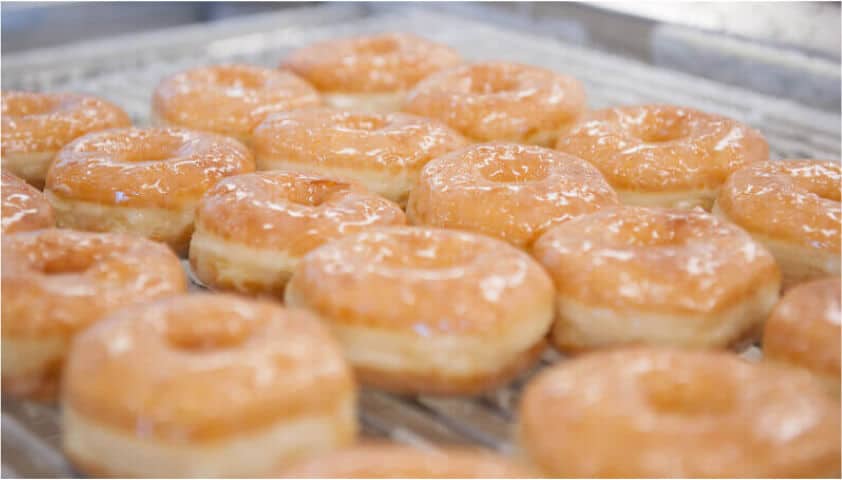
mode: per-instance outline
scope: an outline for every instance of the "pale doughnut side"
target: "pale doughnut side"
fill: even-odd
[[[169,244],[180,257],[186,255],[193,228],[195,213],[195,204],[188,204],[178,209],[153,207],[145,208],[107,205],[61,197],[52,191],[46,190],[45,195],[56,213],[58,227],[95,232],[110,232],[136,235]]]
[[[172,442],[140,438],[132,430],[124,431],[110,427],[75,411],[72,407],[64,409],[62,417],[63,427],[68,433],[64,438],[64,449],[73,464],[85,472],[100,476],[134,477],[241,477],[262,476],[313,455],[347,445],[353,441],[355,429],[351,427],[356,422],[354,400],[338,401],[334,411],[313,415],[306,415],[267,425],[259,431],[245,433],[229,441],[195,444]],[[345,429],[337,429],[335,425],[344,425]]]

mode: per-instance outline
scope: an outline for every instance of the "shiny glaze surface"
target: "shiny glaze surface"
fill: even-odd
[[[153,98],[153,106],[160,117],[170,124],[244,138],[250,136],[251,130],[270,114],[278,112],[321,105],[317,91],[303,80],[291,73],[248,65],[218,65],[197,68],[176,74],[163,80],[156,89]]]
[[[179,296],[119,311],[76,338],[69,354],[62,399],[77,412],[110,427],[128,431],[141,438],[156,438],[175,443],[209,440],[268,427],[271,422],[313,413],[318,414],[353,395],[352,379],[335,343],[318,321],[306,312],[286,309],[276,304],[220,294],[195,294]]]
[[[495,337],[517,328],[517,323],[511,320],[523,311],[552,297],[552,282],[537,263],[524,253],[498,240],[465,232],[415,227],[388,227],[374,229],[331,242],[309,253],[298,266],[286,291],[296,290],[299,301],[338,323],[378,328],[416,334],[419,338],[453,335],[471,335]]]
[[[2,335],[38,337],[42,335],[64,335],[69,337],[111,311],[124,306],[186,291],[186,278],[178,259],[166,245],[141,238],[115,234],[88,233],[57,229],[49,229],[3,236],[2,245]]]
[[[768,144],[759,132],[737,121],[721,116],[683,107],[664,105],[646,105],[605,109],[588,113],[578,124],[560,135],[556,149],[584,159],[595,165],[614,188],[638,192],[659,192],[689,189],[714,189],[719,187],[730,173],[751,163],[768,160],[769,156]]]
[[[539,131],[547,130],[554,131],[579,117],[586,109],[584,88],[578,80],[540,67],[501,62],[486,62],[461,66],[432,75],[418,84],[408,95],[404,111],[443,121],[463,134],[478,141],[502,140],[523,141]]]
[[[376,35],[327,40],[293,51],[280,66],[291,70],[304,78],[324,92],[353,93],[375,93],[407,90],[427,76],[440,70],[458,65],[462,62],[460,55],[449,47],[409,33],[385,33]]]
[[[842,283],[838,277],[823,279],[801,284],[786,293],[773,311],[765,327],[763,341],[764,354],[766,358],[782,361],[809,369],[817,373],[832,376],[838,383],[840,374],[840,321],[842,317]]]
[[[35,93],[15,91],[2,92],[2,155],[56,151],[74,139],[91,132],[112,128],[131,126],[131,120],[125,112],[114,104],[93,96],[69,93]]]
[[[696,478],[715,477],[729,478],[802,477],[835,476],[840,469],[840,413],[838,401],[830,397],[813,378],[792,370],[750,363],[733,354],[661,349],[633,349],[591,354],[550,367],[527,386],[520,407],[520,440],[527,454],[548,475],[556,477]]]
[[[805,246],[838,254],[840,250],[840,232],[842,228],[842,207],[840,203],[840,183],[842,179],[842,168],[838,162],[811,160],[789,160],[754,165],[735,172],[723,186],[717,198],[717,206],[732,221],[749,231],[776,239],[790,241]]]
[[[468,144],[466,140],[448,127],[436,121],[400,113],[374,113],[348,112],[325,109],[279,113],[266,119],[254,132],[254,150],[260,168],[263,160],[275,159],[310,167],[336,167],[390,172],[419,171],[428,160]]]
[[[471,146],[437,158],[425,166],[410,197],[407,212],[412,223],[448,228],[465,229],[500,238],[518,246],[528,246],[545,230],[553,225],[618,203],[616,194],[596,169],[583,160],[542,147],[500,143],[491,143]]]
[[[197,226],[211,233],[250,246],[285,250],[291,255],[301,255],[330,240],[375,226],[405,225],[405,216],[398,205],[371,193],[359,185],[318,176],[282,171],[274,171],[240,175],[222,180],[204,196],[197,210]]]
[[[757,284],[781,276],[777,266],[769,252],[738,227],[699,210],[690,211],[640,207],[616,207],[572,220],[553,228],[535,242],[533,253],[551,275],[559,292],[589,304],[611,305],[617,308],[640,308],[682,312],[714,312],[731,305],[753,292]]]
[[[178,208],[186,204],[197,201],[202,194],[224,177],[254,171],[254,163],[250,151],[236,140],[219,135],[172,127],[168,128],[139,128],[112,130],[87,135],[71,143],[60,151],[48,174],[46,189],[60,197],[109,205],[136,207]]]
[[[2,233],[7,234],[23,231],[35,230],[55,226],[55,219],[53,211],[42,192],[31,186],[23,180],[4,170],[2,174]]]
[[[531,478],[535,474],[504,457],[488,452],[455,447],[451,447],[438,450],[422,450],[405,445],[372,443],[355,446],[316,456],[282,472],[282,476],[288,478]]]

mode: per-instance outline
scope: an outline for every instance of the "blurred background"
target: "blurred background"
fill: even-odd
[[[838,113],[840,105],[840,56],[842,52],[840,2],[693,2],[635,2],[625,3],[603,2],[517,2],[373,3],[362,2],[345,5],[366,14],[389,10],[415,8],[437,9],[553,37],[661,66],[783,97]],[[2,52],[4,56],[83,41],[119,42],[121,36],[204,23],[224,21],[231,18],[316,5],[321,2],[2,2]]]

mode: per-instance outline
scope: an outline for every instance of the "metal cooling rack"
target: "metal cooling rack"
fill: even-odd
[[[138,124],[147,124],[151,93],[161,77],[189,67],[208,63],[243,62],[273,66],[292,48],[329,37],[390,30],[411,31],[456,47],[469,59],[505,59],[544,66],[579,77],[587,88],[590,107],[657,102],[687,105],[741,119],[762,131],[769,141],[773,158],[820,158],[838,160],[840,156],[840,116],[738,88],[650,66],[635,61],[525,33],[505,30],[489,24],[420,10],[367,17],[362,9],[349,5],[299,9],[255,17],[247,17],[208,26],[191,27],[3,57],[2,88],[41,91],[82,91],[104,96],[124,107]],[[477,398],[402,397],[363,388],[360,397],[360,418],[363,434],[428,447],[443,443],[472,444],[507,452],[513,451],[511,430],[518,395],[525,382],[543,366],[560,360],[560,356],[548,350],[538,366],[500,390]],[[2,477],[67,477],[76,474],[61,454],[57,407],[3,398],[2,409]],[[759,351],[752,349],[746,355],[755,358]]]

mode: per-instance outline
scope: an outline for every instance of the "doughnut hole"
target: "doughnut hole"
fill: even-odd
[[[642,121],[632,126],[631,131],[633,136],[645,143],[655,144],[671,142],[680,140],[689,136],[691,128],[688,118],[685,112],[678,110],[666,112],[662,111],[654,112]]]
[[[547,163],[543,161],[536,155],[522,156],[516,161],[499,161],[490,162],[480,167],[480,174],[487,180],[498,183],[510,183],[515,184],[537,182],[544,180],[549,176],[549,171]]]
[[[38,266],[40,271],[47,275],[62,275],[81,274],[90,269],[96,260],[90,255],[65,255],[60,257],[45,259],[42,264]]]
[[[634,222],[627,222],[622,225],[614,238],[619,239],[629,246],[642,247],[673,246],[678,246],[683,244],[694,237],[700,226],[696,218],[679,215],[674,215],[664,220],[653,217],[648,221]]]
[[[168,343],[177,350],[189,353],[206,353],[219,350],[233,349],[241,347],[258,331],[265,325],[266,319],[262,317],[245,317],[234,309],[224,310],[209,310],[198,322],[195,317],[188,315],[173,316],[167,319],[167,325],[166,338]]]
[[[475,255],[472,251],[464,248],[464,244],[457,241],[453,238],[434,238],[424,235],[405,235],[397,237],[397,245],[379,244],[370,244],[368,248],[376,248],[380,262],[387,267],[396,269],[423,270],[443,270],[458,267],[471,262]]]
[[[503,71],[490,65],[479,65],[472,68],[469,80],[469,93],[475,94],[488,95],[498,94],[510,92],[517,90],[518,82],[511,76],[510,72]]]
[[[736,393],[735,386],[729,382],[723,382],[723,375],[712,372],[687,370],[683,375],[676,375],[675,372],[654,370],[643,374],[639,380],[645,402],[658,414],[687,416],[722,415],[734,409],[736,402]]]
[[[382,115],[361,113],[353,113],[342,116],[336,120],[336,128],[341,129],[355,131],[374,131],[385,127],[388,123],[386,117]]]
[[[324,180],[314,180],[296,184],[292,186],[287,198],[291,202],[305,206],[316,207],[320,206],[329,200],[335,194],[339,192],[346,191],[350,188],[350,184],[326,179]]]

